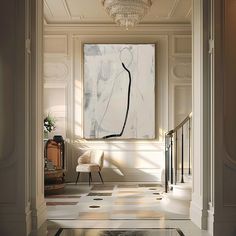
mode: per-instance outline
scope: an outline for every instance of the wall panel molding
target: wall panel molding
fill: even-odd
[[[73,73],[75,88],[73,93],[75,97],[73,98],[74,104],[74,118],[72,130],[73,133],[72,140],[80,142],[78,144],[72,143],[72,158],[68,164],[68,169],[72,171],[75,167],[74,165],[79,152],[83,152],[87,149],[101,149],[105,151],[106,159],[106,165],[109,165],[108,169],[104,169],[104,179],[108,179],[111,181],[133,181],[137,180],[136,172],[140,157],[146,158],[147,157],[155,163],[162,163],[164,146],[161,146],[161,142],[158,144],[157,140],[150,141],[150,145],[148,142],[137,140],[108,141],[108,142],[89,140],[84,142],[79,140],[83,135],[82,131],[83,115],[81,104],[83,104],[82,90],[83,86],[82,61],[83,61],[82,54],[82,47],[83,43],[157,43],[156,55],[157,67],[162,69],[157,70],[157,74],[156,85],[158,89],[157,93],[159,97],[163,93],[162,99],[156,98],[156,106],[160,115],[160,113],[162,108],[162,116],[160,117],[156,127],[168,127],[164,123],[164,117],[166,112],[163,106],[167,99],[163,100],[168,94],[163,92],[167,89],[168,67],[168,35],[163,34],[159,35],[146,36],[140,35],[119,35],[118,37],[111,34],[104,36],[102,31],[99,35],[86,35],[72,34],[74,51],[73,60],[74,69]],[[121,177],[113,172],[116,165],[119,165],[122,170],[125,166],[129,166],[124,177]],[[160,174],[155,175],[142,172],[145,179],[145,181],[155,181],[160,180]],[[73,173],[68,176],[69,179],[74,179],[74,174]],[[143,168],[147,167],[149,162],[144,162]],[[153,167],[148,170],[150,173],[153,170],[158,167]],[[114,167],[111,167],[111,162],[116,163]],[[169,106],[166,102],[166,108]],[[158,128],[155,131],[159,132]],[[158,155],[161,158],[157,158]]]
[[[138,25],[133,29],[129,29],[129,31],[125,31],[122,27],[114,25],[115,24],[63,24],[55,24],[51,25],[46,23],[45,28],[45,32],[72,32],[75,34],[85,34],[89,35],[89,34],[93,35],[96,34],[100,35],[101,33],[105,35],[106,34],[110,35],[112,34],[116,35],[117,33],[119,36],[122,31],[122,35],[138,35],[142,33],[147,33],[151,35],[158,33],[169,32],[191,32],[191,24],[148,24]]]
[[[164,147],[164,146],[163,142],[153,141],[134,141],[136,140],[130,141],[81,141],[79,139],[77,143],[75,140],[74,145],[78,147],[79,147],[83,150],[89,149],[93,149],[95,147],[99,149],[109,150],[116,151],[132,151],[136,150],[145,151],[162,150]]]
[[[67,56],[68,54],[68,41],[67,34],[57,34],[59,35],[53,34],[55,35],[44,35],[44,53],[49,54],[57,54]]]
[[[224,78],[223,85],[223,93],[224,99],[223,103],[224,121],[223,119],[224,139],[223,139],[225,150],[224,160],[229,167],[236,169],[236,147],[235,143],[236,123],[235,124],[236,117],[236,113],[234,108],[235,106],[235,93],[236,83],[235,78],[236,74],[235,70],[236,50],[234,46],[236,38],[236,32],[235,34],[236,29],[235,25],[236,23],[235,12],[236,6],[236,2],[232,0],[224,0],[224,20],[222,26],[222,30],[224,33],[222,40],[223,40],[224,54],[223,53],[224,61],[224,70],[223,74]]]
[[[46,82],[49,81],[54,82],[52,81],[59,82],[57,81],[62,81],[66,80],[69,72],[69,69],[67,64],[63,62],[45,62],[44,67],[44,78]]]
[[[192,45],[192,41],[191,43],[192,36],[190,35],[173,35],[172,38],[172,55],[176,57],[191,57]]]
[[[45,27],[45,34],[50,36],[63,34],[67,34],[68,42],[68,56],[62,55],[68,62],[70,73],[68,76],[67,91],[68,95],[67,108],[66,130],[67,150],[67,167],[66,179],[69,181],[74,181],[76,176],[75,170],[75,166],[77,162],[78,155],[88,149],[101,149],[105,151],[106,159],[106,166],[109,161],[114,162],[124,170],[126,161],[130,167],[126,169],[128,178],[123,177],[121,178],[113,172],[117,167],[109,165],[104,169],[105,177],[110,180],[128,181],[130,180],[135,181],[136,175],[135,169],[137,168],[149,171],[150,175],[144,172],[145,181],[151,181],[160,180],[161,176],[161,169],[163,166],[164,147],[163,142],[164,133],[168,128],[168,112],[169,100],[168,95],[169,83],[173,83],[170,79],[171,63],[171,56],[170,49],[172,35],[178,32],[178,34],[187,34],[191,33],[190,28],[185,26],[180,26],[176,28],[173,26],[159,27],[142,27],[134,30],[124,31],[117,27],[104,25],[104,26],[87,25],[83,27],[74,25],[69,27],[60,25],[55,27]],[[156,133],[160,136],[160,141],[154,140],[122,140],[105,142],[92,140],[83,140],[82,126],[83,122],[83,113],[82,109],[83,99],[83,66],[82,47],[83,43],[157,43],[156,54],[157,70],[156,89],[156,104],[157,110],[156,114],[162,114],[157,118]],[[179,57],[177,61],[175,56],[174,61],[182,63],[189,62],[189,57]],[[54,59],[57,54],[45,54],[48,62]],[[140,163],[139,156],[142,156],[144,165],[137,167]],[[186,84],[191,84],[191,80],[184,79]],[[52,86],[47,81],[45,88]],[[154,166],[147,168],[152,161]],[[162,167],[157,167],[158,163],[162,163]],[[176,32],[169,31],[174,27]],[[158,174],[153,174],[158,168]],[[183,78],[177,81],[183,82]]]
[[[5,168],[11,166],[15,163],[16,159],[16,155],[17,143],[16,144],[17,139],[14,134],[14,133],[17,128],[17,113],[16,115],[17,91],[19,85],[16,81],[17,72],[18,73],[22,72],[18,69],[19,61],[16,60],[18,52],[18,46],[17,37],[14,36],[18,30],[19,23],[17,24],[20,8],[16,0],[11,0],[6,6],[2,8],[3,10],[1,14],[2,16],[2,22],[0,25],[3,29],[7,21],[8,27],[2,35],[0,39],[0,49],[1,53],[0,70],[0,118],[0,169]],[[16,14],[11,14],[10,18],[4,13],[6,12],[10,13],[14,12]]]
[[[176,62],[176,64],[174,64],[171,71],[172,71],[172,73],[173,77],[179,80],[191,80],[192,78],[192,63],[190,62],[186,63]]]

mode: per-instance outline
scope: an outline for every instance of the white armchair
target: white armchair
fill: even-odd
[[[89,174],[89,185],[92,180],[92,176],[91,173],[94,172],[98,172],[101,180],[103,184],[103,180],[100,171],[101,171],[103,166],[104,152],[100,150],[88,150],[80,156],[78,158],[78,164],[76,168],[76,172],[78,172],[76,183],[77,184],[79,177],[81,172],[88,172]]]

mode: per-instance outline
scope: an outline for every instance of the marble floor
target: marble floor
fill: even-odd
[[[118,183],[106,183],[105,185],[97,184],[89,187],[87,184],[68,184],[64,195],[51,195],[46,198],[48,213],[48,220],[35,235],[40,236],[67,236],[71,235],[75,236],[80,235],[81,230],[88,229],[96,229],[109,230],[107,229],[122,230],[131,232],[138,229],[142,231],[148,231],[147,235],[151,234],[151,229],[164,229],[158,232],[162,236],[178,236],[179,232],[174,229],[180,229],[184,236],[209,236],[208,231],[201,230],[189,220],[189,216],[178,214],[174,212],[168,212],[161,208],[161,202],[163,187],[157,184],[147,184],[143,185],[139,183],[124,184]],[[102,198],[104,200],[93,200]],[[100,206],[91,208],[90,206]],[[141,236],[139,233],[135,235]],[[125,236],[131,233],[125,234]],[[92,236],[94,234],[88,234]],[[157,231],[155,231],[157,236]]]
[[[109,184],[83,185],[68,184],[63,195],[50,195],[46,197],[46,201],[48,213],[48,220],[86,220],[90,219],[105,220],[112,220],[125,219],[129,220],[134,219],[189,219],[189,215],[179,214],[173,211],[167,211],[165,207],[163,207],[161,203],[164,190],[162,185],[155,183],[156,184],[150,183],[143,184],[137,183],[129,184],[109,183]]]
[[[79,236],[81,235],[86,236],[184,236],[183,232],[180,229],[176,228],[168,228],[166,229],[60,229],[57,234],[60,236],[72,236],[70,235]]]

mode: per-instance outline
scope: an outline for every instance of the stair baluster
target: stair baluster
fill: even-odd
[[[191,123],[192,113],[190,113],[183,121],[172,130],[168,131],[165,135],[165,187],[166,193],[169,189],[169,181],[171,185],[175,184],[176,185],[179,180],[178,179],[179,167],[178,160],[179,162],[178,153],[178,145],[180,145],[181,151],[181,160],[180,158],[181,163],[180,164],[181,168],[180,175],[181,175],[180,182],[183,183],[185,182],[184,177],[184,167],[185,165],[184,160],[188,162],[188,175],[191,175]],[[185,152],[185,145],[184,147],[185,139],[185,133],[188,132],[188,151]],[[181,132],[182,131],[180,140],[178,137],[179,132],[178,132],[181,128]],[[184,153],[188,153],[188,159],[184,158]],[[188,123],[188,128],[184,129],[184,128],[187,123]],[[181,141],[181,144],[177,143]],[[186,132],[183,131],[186,130]]]

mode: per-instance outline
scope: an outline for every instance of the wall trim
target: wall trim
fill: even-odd
[[[76,163],[76,156],[80,153],[88,149],[101,149],[105,151],[106,156],[112,157],[117,156],[119,160],[131,163],[134,157],[137,153],[146,156],[156,163],[157,159],[156,157],[164,154],[164,134],[168,129],[168,107],[168,88],[170,80],[170,71],[172,51],[171,48],[172,45],[171,40],[174,34],[191,37],[191,26],[184,24],[169,24],[156,26],[150,25],[143,25],[131,30],[126,31],[118,26],[104,24],[104,25],[91,24],[81,25],[52,25],[44,27],[44,34],[54,35],[62,35],[67,34],[68,38],[68,56],[66,60],[71,61],[70,74],[68,77],[68,83],[66,88],[68,96],[66,112],[67,114],[66,127],[67,153],[66,167],[67,171],[65,179],[74,181],[74,170]],[[156,135],[157,139],[149,140],[111,140],[107,141],[89,140],[82,139],[83,133],[81,126],[83,117],[82,110],[74,101],[78,100],[83,104],[82,91],[82,70],[81,61],[83,60],[82,56],[81,46],[83,42],[94,43],[108,43],[112,41],[115,43],[136,43],[140,42],[153,43],[157,44],[158,57],[157,60],[157,82],[156,86],[158,96],[155,102],[161,119],[156,120]],[[184,59],[175,57],[177,62],[179,60],[187,60],[191,62],[191,57],[187,55]],[[54,59],[53,55],[46,54],[45,58]],[[45,87],[51,87],[54,85],[46,83]],[[189,85],[191,81],[183,82]],[[179,78],[178,82],[183,81]],[[123,152],[124,160],[121,152]]]
[[[141,24],[132,29],[126,30],[124,28],[117,26],[113,24],[45,24],[44,26],[44,30],[47,31],[54,31],[61,32],[70,31],[82,33],[83,32],[91,32],[92,34],[96,34],[96,32],[109,32],[109,34],[119,34],[122,32],[123,35],[137,34],[138,33],[145,32],[149,32],[150,34],[154,34],[161,31],[162,32],[167,31],[171,32],[176,31],[183,31],[187,33],[191,32],[191,24]]]
[[[175,46],[176,40],[179,39],[191,39],[192,36],[190,35],[182,35],[184,34],[179,35],[175,34],[174,36],[173,34],[172,41],[172,55],[175,57],[183,57],[187,58],[190,57],[190,59],[192,54],[191,50],[190,52],[179,52],[175,51],[178,49]]]
[[[32,210],[32,229],[35,230],[39,228],[45,221],[45,220],[47,217],[47,210],[45,201],[43,201],[41,205],[37,207],[37,209]]]
[[[206,209],[201,209],[203,208],[199,207],[199,204],[194,203],[196,202],[191,201],[190,208],[190,215],[191,221],[195,223],[198,227],[202,229],[206,229],[207,227],[207,225],[208,213]]]
[[[209,88],[208,53],[206,49],[208,46],[208,19],[206,14],[207,12],[208,2],[203,0],[193,1],[193,35],[192,39],[193,49],[193,55],[192,59],[193,63],[193,86],[192,95],[193,99],[192,103],[193,110],[192,131],[193,129],[192,140],[192,152],[193,174],[193,189],[192,200],[190,210],[190,219],[202,229],[207,229],[207,214],[209,198],[209,180],[211,177],[208,168],[210,156],[210,137],[209,126],[210,116],[209,99],[211,95]]]
[[[210,234],[213,235],[214,227],[213,229],[214,221],[214,207],[209,204],[208,216],[207,223],[207,229]]]
[[[32,214],[31,217],[31,231],[35,231],[45,222],[47,218],[46,213],[46,205],[44,197],[44,170],[43,147],[43,23],[42,19],[43,11],[43,0],[34,0],[31,4],[31,9],[32,21],[30,26],[32,30],[31,35],[32,47],[31,51],[30,78],[31,78],[30,85],[30,98],[29,102],[30,110],[30,135],[29,135],[31,151],[30,155],[31,159],[29,167],[30,174],[28,180],[30,187],[30,197]]]

